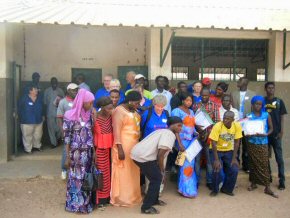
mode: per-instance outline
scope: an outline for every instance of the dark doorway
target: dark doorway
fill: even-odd
[[[83,74],[85,76],[85,80],[86,84],[88,84],[93,94],[94,93],[98,90],[96,89],[98,89],[102,87],[102,69],[98,68],[72,68],[72,81],[75,81],[75,77],[79,74]]]

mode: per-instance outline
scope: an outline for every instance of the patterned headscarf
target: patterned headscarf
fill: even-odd
[[[80,89],[78,92],[78,93],[74,100],[72,109],[68,110],[64,115],[64,118],[68,120],[79,121],[81,117],[82,119],[82,121],[86,122],[90,119],[91,111],[85,111],[83,107],[83,104],[89,102],[94,101],[95,98],[93,94],[90,92],[84,89]]]

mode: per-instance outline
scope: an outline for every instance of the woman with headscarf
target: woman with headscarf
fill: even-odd
[[[222,99],[223,95],[227,92],[228,88],[228,84],[224,82],[219,82],[216,87],[215,93],[210,95],[210,101],[214,102],[218,107],[219,109],[222,105]]]
[[[88,213],[92,212],[93,208],[91,200],[92,193],[89,191],[83,191],[81,188],[83,184],[85,172],[90,172],[93,162],[94,151],[92,129],[92,120],[91,118],[94,95],[90,92],[84,89],[80,89],[74,100],[72,109],[67,111],[64,115],[63,129],[64,133],[64,140],[66,147],[67,158],[65,164],[68,169],[68,176],[66,198],[66,204],[65,209],[68,211],[78,213]]]
[[[140,93],[136,91],[130,91],[127,95],[125,100],[123,104],[119,105],[114,111],[112,116],[113,120],[113,127],[114,143],[112,149],[112,171],[111,194],[111,198],[110,203],[116,206],[126,206],[124,207],[132,206],[138,204],[142,201],[140,185],[140,172],[138,167],[133,161],[130,156],[131,151],[134,145],[138,143],[140,135],[140,116],[137,112],[137,108],[139,107],[142,97]]]
[[[110,160],[110,154],[111,148],[113,144],[113,138],[112,115],[114,108],[112,101],[109,97],[101,97],[96,104],[100,109],[96,114],[94,118],[94,143],[96,152],[95,161],[96,166],[103,174],[103,190],[96,190],[96,205],[101,208],[108,204],[110,200],[110,192],[111,188],[110,179],[111,175],[110,169],[111,165]]]
[[[249,191],[252,191],[257,188],[257,184],[265,186],[264,193],[274,197],[278,199],[278,195],[273,192],[270,188],[270,173],[269,169],[268,140],[268,135],[272,133],[273,129],[271,117],[265,110],[265,101],[263,96],[254,96],[251,101],[252,107],[252,112],[249,114],[247,116],[249,120],[262,121],[264,124],[264,133],[259,133],[252,135],[246,135],[248,138],[248,144],[249,166],[249,171],[250,169],[249,178],[251,184],[248,188]]]
[[[178,150],[184,152],[191,144],[196,138],[195,121],[194,112],[190,108],[192,104],[193,100],[192,94],[187,92],[181,94],[182,105],[177,108],[173,110],[171,115],[181,118],[183,124],[181,132],[179,134],[180,138],[177,137],[178,145]],[[186,158],[183,166],[181,166],[179,170],[178,187],[178,192],[185,197],[192,198],[197,197],[197,180],[195,170],[195,158],[190,163]]]

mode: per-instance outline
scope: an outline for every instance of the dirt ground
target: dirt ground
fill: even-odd
[[[178,218],[187,217],[212,218],[229,218],[241,217],[254,218],[290,218],[290,177],[287,183],[288,189],[280,192],[273,184],[273,190],[279,194],[279,199],[275,199],[263,193],[263,187],[260,187],[256,190],[252,192],[247,192],[248,180],[247,175],[241,175],[238,181],[238,186],[234,192],[236,196],[232,197],[220,194],[216,197],[210,197],[208,189],[202,184],[199,191],[199,196],[194,199],[189,199],[181,197],[176,191],[175,183],[169,182],[167,183],[165,191],[161,199],[167,202],[168,205],[164,207],[159,207],[161,213],[155,217]],[[31,218],[50,218],[79,217],[79,215],[69,213],[64,210],[65,194],[66,183],[57,178],[53,179],[45,179],[38,177],[29,179],[16,179],[10,180],[4,179],[0,180],[0,218],[18,217]],[[149,215],[141,215],[139,206],[131,208],[121,208],[109,206],[104,211],[95,210],[86,217],[98,217],[107,218],[120,217],[128,218],[145,217]]]

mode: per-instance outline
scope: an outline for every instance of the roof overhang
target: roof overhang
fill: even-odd
[[[269,1],[253,0],[236,1],[234,0],[222,0],[218,1],[206,0],[125,0],[43,0],[2,0],[0,3],[0,22],[18,23],[22,22],[27,23],[39,23],[58,24],[65,25],[69,24],[90,25],[125,26],[155,27],[190,28],[210,28],[233,29],[264,30],[290,30],[290,1],[282,0]]]

